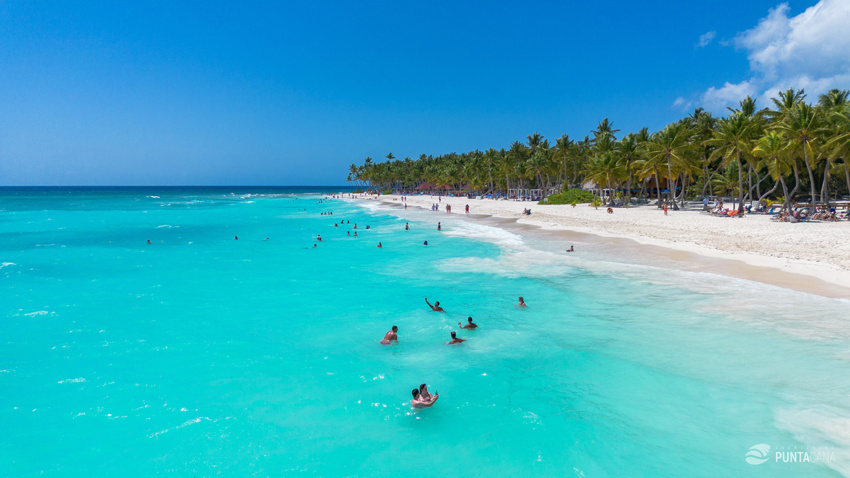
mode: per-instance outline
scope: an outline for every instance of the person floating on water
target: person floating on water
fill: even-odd
[[[522,296],[519,297],[519,302],[517,305],[521,307],[525,307],[527,306]]]
[[[313,248],[317,248],[317,244],[315,244],[311,247]]]
[[[264,241],[268,241],[269,239],[267,236],[264,240]]]
[[[425,300],[428,305],[433,311],[440,312],[445,312],[443,308],[439,306],[440,302],[438,301],[434,301],[436,302],[432,305],[428,300],[426,296]]]
[[[398,342],[397,331],[398,331],[398,327],[394,325],[391,330],[386,333],[384,338],[380,343],[385,345],[390,343],[392,341]]]
[[[317,234],[317,239],[320,243],[322,240],[322,239],[320,235],[321,234]]]
[[[382,244],[380,241],[377,246],[377,248],[382,248]]]
[[[150,239],[148,239],[147,242],[147,244],[152,244]]]
[[[474,329],[478,327],[473,321],[472,317],[468,317],[468,324],[466,325],[462,325],[461,322],[458,322],[458,326],[459,325],[461,329]]]
[[[238,240],[239,239],[237,235],[236,237],[235,235],[234,240]]]
[[[357,224],[355,223],[353,227],[353,229],[357,229]]]
[[[357,237],[357,231],[354,232],[354,237]]]
[[[426,241],[428,240],[424,241],[424,245],[427,246],[428,246],[428,241]]]
[[[350,236],[351,235],[349,230],[348,232],[347,230],[347,235]]]
[[[450,335],[451,335],[452,339],[450,342],[445,343],[445,345],[454,345],[459,344],[465,341],[465,339],[460,339],[456,337],[456,332],[452,331]]]
[[[411,406],[415,408],[420,408],[431,407],[437,400],[440,394],[435,394],[432,398],[428,400],[424,400],[420,397],[420,393],[419,389],[413,389],[412,392],[413,398],[411,401]]]

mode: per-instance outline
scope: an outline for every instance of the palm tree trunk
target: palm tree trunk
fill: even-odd
[[[788,193],[787,187],[782,176],[780,176],[780,180],[783,190],[784,196],[785,202],[784,200],[783,210],[787,209],[790,213],[791,212],[791,208],[790,197]]]
[[[660,179],[658,174],[657,167],[654,166],[653,169],[655,176],[656,184],[657,196],[658,202],[657,200],[657,205],[659,209],[662,207],[661,203],[662,201],[661,196],[660,183]]]
[[[675,186],[675,181],[673,181],[671,165],[669,155],[667,159],[668,179],[667,183],[668,191],[668,201],[671,205],[675,206],[675,198],[674,194]],[[671,181],[673,182],[671,186]]]
[[[828,192],[829,188],[828,184],[829,176],[829,163],[828,160],[825,166],[824,179],[822,184],[821,193],[821,201],[825,203],[827,208],[829,207],[829,194]]]
[[[809,214],[813,214],[816,209],[816,189],[814,177],[812,169],[810,164],[809,164],[807,151],[804,147],[804,160],[809,176],[810,180],[811,198],[811,206],[809,210]]]
[[[794,161],[793,168],[795,179],[795,185],[794,189],[790,192],[790,197],[786,195],[790,205],[791,199],[796,193],[799,188],[800,184],[799,171],[796,161]],[[789,212],[791,212],[791,209],[789,205]]]
[[[744,196],[743,183],[743,176],[740,149],[737,152],[738,178],[738,209],[739,213],[743,213],[744,208],[743,205]]]
[[[778,187],[780,182],[778,179],[771,190],[766,192],[764,195],[760,195],[757,203],[757,207],[761,205],[762,201],[769,195],[773,193]]]

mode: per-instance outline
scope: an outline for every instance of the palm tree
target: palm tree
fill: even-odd
[[[633,170],[632,165],[640,156],[640,150],[641,146],[638,140],[638,134],[630,133],[617,143],[615,148],[616,154],[623,160],[625,169],[627,175],[626,194],[626,204],[629,205],[631,201]]]
[[[767,168],[768,173],[775,181],[774,187],[769,191],[760,197],[757,204],[760,204],[765,198],[776,190],[778,184],[781,184],[785,200],[783,208],[791,209],[791,200],[784,177],[791,173],[792,169],[789,163],[787,152],[789,145],[781,133],[774,130],[766,132],[757,142],[753,150],[753,155],[761,160],[758,166]]]
[[[689,133],[682,123],[673,123],[667,125],[664,129],[654,135],[646,145],[645,155],[649,161],[666,165],[668,186],[668,200],[675,207],[673,196],[676,183],[673,173],[674,166],[677,170],[686,165],[688,161],[686,156],[689,146]],[[657,177],[655,182],[660,182]]]
[[[787,114],[783,120],[775,125],[776,129],[782,132],[787,140],[791,143],[792,151],[803,153],[803,160],[809,175],[811,191],[811,200],[810,213],[814,212],[816,205],[816,192],[812,161],[816,159],[815,149],[819,142],[820,119],[815,108],[808,104],[802,102],[796,104]]]
[[[606,151],[592,157],[586,167],[586,179],[594,181],[599,185],[603,185],[610,191],[626,174],[624,162],[611,151]],[[609,205],[613,205],[614,195],[610,194]]]
[[[718,127],[711,139],[705,141],[704,144],[716,148],[712,153],[709,160],[721,158],[721,166],[726,167],[730,161],[734,158],[737,164],[738,180],[738,210],[742,212],[744,207],[743,202],[744,190],[743,186],[742,157],[747,157],[751,152],[750,144],[755,123],[751,117],[741,112],[736,112],[719,122]]]

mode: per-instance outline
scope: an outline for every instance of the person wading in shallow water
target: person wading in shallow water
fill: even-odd
[[[398,327],[394,325],[391,330],[386,333],[384,339],[379,343],[384,344],[390,344],[392,340],[393,341],[398,342],[397,331],[398,331]]]
[[[456,337],[456,332],[452,331],[450,335],[453,339],[449,342],[445,343],[445,345],[454,345],[459,344],[465,341],[465,339],[461,339]]]

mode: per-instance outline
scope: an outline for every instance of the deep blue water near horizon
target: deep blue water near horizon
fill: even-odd
[[[343,188],[0,188],[0,475],[241,475],[392,476],[423,472],[445,476],[850,476],[850,350],[846,300],[829,299],[736,279],[629,263],[591,242],[576,245],[581,254],[563,254],[563,244],[496,227],[486,220],[360,202],[322,201],[322,195]],[[432,409],[413,411],[409,406],[410,390],[424,381],[442,397]],[[460,346],[443,346],[452,331],[471,314],[481,328],[458,333],[469,340]],[[777,463],[775,453],[805,450],[821,463]],[[771,446],[766,464],[750,465],[744,457],[757,443]],[[399,345],[383,346],[378,342],[392,325],[399,326]],[[433,313],[423,301],[439,300],[448,313]],[[515,306],[519,294],[530,304],[526,310]]]

